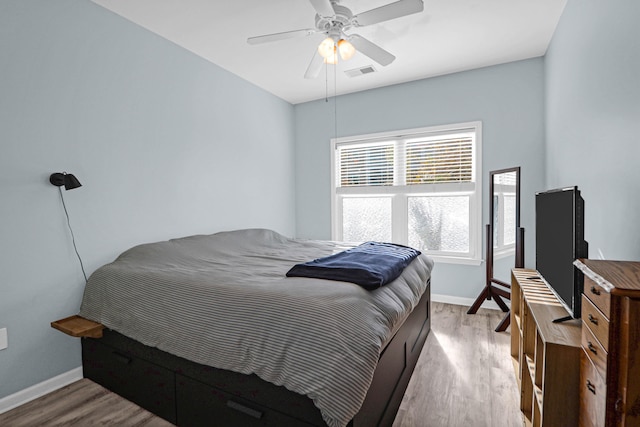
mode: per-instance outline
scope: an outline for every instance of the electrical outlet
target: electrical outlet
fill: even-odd
[[[0,328],[0,350],[6,349],[8,346],[7,330],[6,328],[2,328],[1,330]]]

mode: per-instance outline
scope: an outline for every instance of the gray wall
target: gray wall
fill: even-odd
[[[192,234],[247,227],[267,227],[292,236],[295,230],[293,174],[294,107],[229,73],[87,1],[65,0],[0,1],[0,171],[0,327],[8,328],[10,348],[0,351],[0,398],[80,366],[80,341],[53,330],[48,323],[77,312],[84,285],[57,189],[48,183],[49,173],[66,170],[75,174],[84,186],[64,193],[80,253],[88,274],[132,245]]]
[[[585,200],[585,234],[588,241],[590,257],[625,260],[640,260],[640,223],[637,219],[640,208],[640,140],[638,133],[640,122],[640,29],[637,22],[640,12],[640,3],[636,0],[569,0],[545,59],[546,95],[546,146],[547,156],[546,185],[550,188],[578,185]]]
[[[534,220],[534,193],[544,185],[544,83],[543,59],[538,58],[522,61],[341,96],[337,98],[337,137],[478,120],[483,122],[483,225],[488,221],[488,171],[515,166],[522,166],[522,227],[532,230]],[[334,101],[330,99],[296,105],[296,201],[297,235],[302,237],[326,239],[331,237],[330,220],[330,139],[336,136],[334,117]],[[484,266],[455,265],[440,263],[435,267],[432,293],[474,298],[484,286]],[[534,265],[532,239],[528,239],[526,253],[528,265]],[[510,280],[508,274],[502,280]]]

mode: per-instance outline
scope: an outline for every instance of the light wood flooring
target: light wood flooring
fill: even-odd
[[[58,390],[0,415],[0,427],[58,427],[75,426],[79,427],[100,426],[148,427],[172,427],[172,424],[154,415],[135,404],[122,398],[99,385],[87,379],[82,379]]]
[[[432,329],[423,349],[395,420],[393,427],[521,427],[523,423],[519,407],[519,393],[510,352],[510,329],[500,333],[493,331],[505,315],[500,311],[481,308],[475,315],[466,315],[467,307],[432,302]]]
[[[432,303],[432,329],[423,350],[395,421],[392,427],[511,427],[522,426],[518,400],[519,396],[509,350],[509,332],[495,333],[494,328],[504,316],[500,311],[481,309],[474,315],[466,315],[467,307],[438,303]],[[64,426],[79,426],[170,427],[170,424],[88,380],[83,379],[61,389],[0,415],[0,427]]]

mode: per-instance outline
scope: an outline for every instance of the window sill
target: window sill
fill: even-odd
[[[477,259],[457,257],[437,255],[433,255],[426,253],[426,255],[433,259],[437,263],[455,264],[466,265],[473,265],[478,266],[483,263],[483,259]]]

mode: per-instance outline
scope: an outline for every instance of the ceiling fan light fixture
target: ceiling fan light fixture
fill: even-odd
[[[334,49],[334,53],[328,57],[324,58],[324,63],[332,65],[336,65],[338,62],[338,54],[337,49]]]
[[[322,41],[318,47],[318,52],[325,60],[331,57],[335,56],[336,45],[335,41],[332,37],[328,37]]]
[[[346,60],[352,58],[356,51],[355,47],[347,40],[341,38],[338,42],[338,50],[340,54],[341,59]]]

